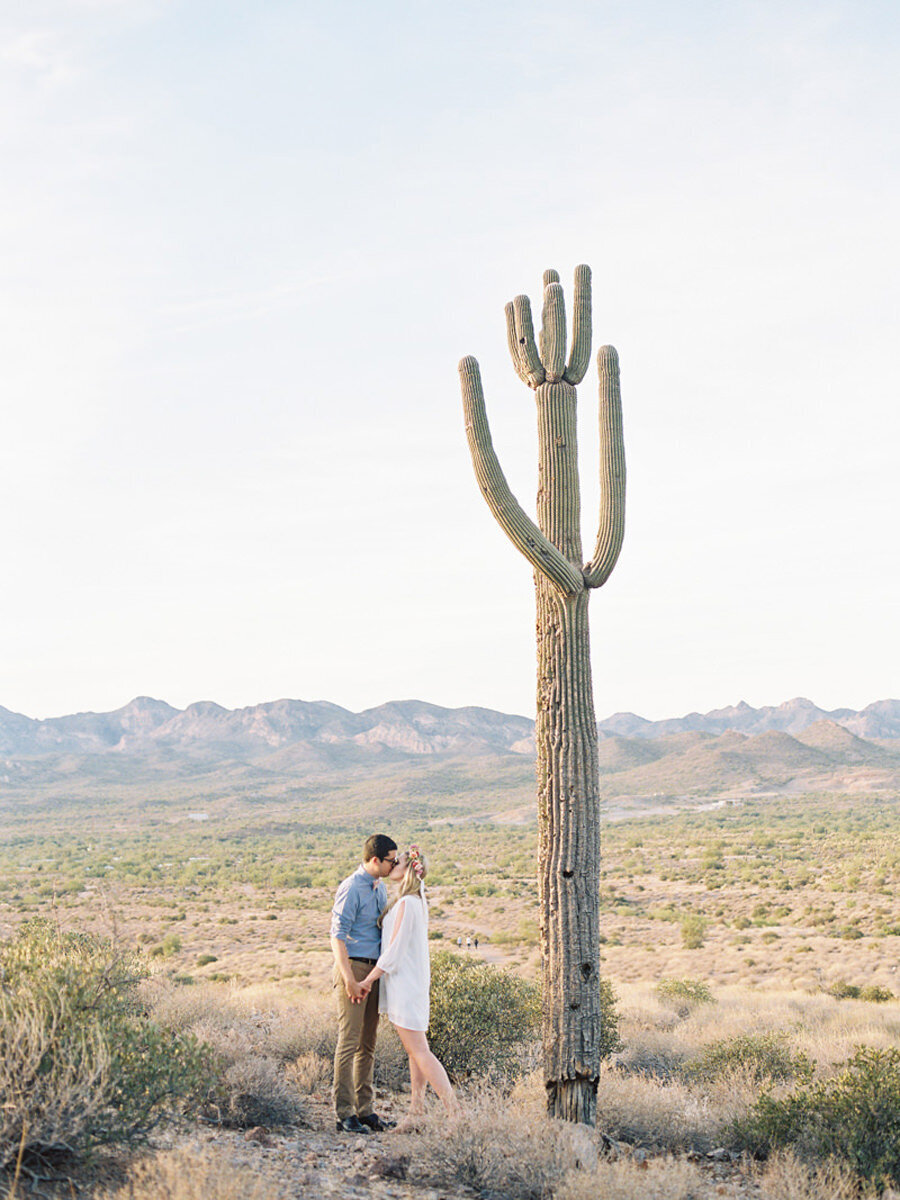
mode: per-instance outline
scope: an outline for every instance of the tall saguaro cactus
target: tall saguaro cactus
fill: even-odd
[[[617,352],[609,345],[599,350],[601,499],[599,529],[593,557],[585,564],[582,559],[576,429],[576,389],[589,367],[591,348],[591,275],[587,265],[575,270],[572,350],[566,361],[566,323],[563,292],[557,271],[545,271],[541,335],[536,343],[529,299],[522,294],[506,306],[509,347],[516,373],[536,394],[539,446],[539,474],[536,525],[512,496],[492,445],[478,363],[470,356],[459,365],[468,442],[479,486],[503,531],[534,567],[537,614],[537,782],[543,1002],[543,1051],[549,1113],[566,1120],[594,1123],[600,1063],[601,1003],[599,968],[599,909],[600,841],[597,731],[592,692],[588,613],[589,592],[605,583],[616,563],[624,533],[625,469]]]

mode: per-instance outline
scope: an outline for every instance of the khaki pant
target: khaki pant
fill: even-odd
[[[352,1115],[367,1116],[373,1112],[374,1090],[374,1056],[378,1025],[379,982],[375,982],[366,1000],[362,1003],[352,1003],[348,996],[342,976],[335,966],[333,973],[333,984],[336,1001],[338,1021],[338,1036],[334,1062],[333,1100],[337,1120],[343,1120]],[[350,966],[357,981],[364,979],[371,969],[368,964],[351,960]]]

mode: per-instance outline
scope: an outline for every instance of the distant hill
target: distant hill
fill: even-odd
[[[142,696],[110,713],[85,713],[43,720],[30,719],[0,707],[0,755],[6,758],[111,754],[134,758],[182,752],[215,759],[225,756],[254,759],[293,748],[322,749],[323,761],[331,761],[329,751],[341,748],[366,754],[406,756],[440,754],[474,756],[499,752],[532,753],[533,720],[477,707],[449,709],[415,700],[390,702],[357,714],[331,703],[283,699],[232,711],[210,701],[197,702],[180,711],[161,701]]]
[[[807,698],[795,698],[775,707],[769,706],[756,709],[742,701],[738,705],[702,713],[693,712],[685,716],[653,722],[629,712],[617,713],[599,723],[600,732],[632,738],[658,738],[677,732],[696,731],[719,734],[730,730],[751,734],[779,731],[796,736],[817,722],[828,721],[843,727],[859,737],[870,739],[900,739],[900,700],[889,699],[878,701],[857,712],[847,707],[830,711],[820,709]]]
[[[426,764],[432,790],[439,775],[450,795],[454,776],[477,794],[480,780],[491,780],[491,795],[500,803],[507,780],[521,802],[534,749],[532,720],[479,707],[450,709],[415,700],[390,702],[356,714],[332,703],[284,699],[232,711],[207,700],[180,710],[162,701],[140,696],[119,710],[35,720],[0,707],[0,797],[82,795],[164,782],[190,785],[192,794],[285,794],[316,780],[319,788],[368,773],[390,784],[416,763]],[[612,799],[723,797],[766,792],[900,790],[900,700],[882,700],[861,710],[821,710],[809,700],[798,699],[755,710],[747,704],[656,722],[623,712],[600,722],[599,766],[603,793]]]

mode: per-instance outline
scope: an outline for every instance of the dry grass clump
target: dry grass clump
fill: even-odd
[[[796,1080],[807,1081],[812,1078],[814,1067],[807,1055],[793,1052],[788,1043],[788,1036],[783,1033],[751,1033],[742,1036],[727,1038],[706,1044],[683,1068],[683,1076],[688,1082],[709,1083],[725,1080],[735,1075],[748,1077],[757,1084],[769,1084]]]
[[[310,994],[286,996],[273,987],[257,986],[241,989],[228,984],[209,984],[183,987],[157,977],[148,990],[148,997],[155,1019],[167,1028],[195,1031],[199,1026],[228,1034],[237,1027],[253,1044],[256,1052],[282,1062],[289,1062],[306,1053],[314,1053],[326,1058],[334,1056],[336,1029],[332,1010],[322,997]]]
[[[690,1048],[683,1039],[669,1030],[649,1028],[643,1034],[625,1042],[622,1048],[613,1058],[613,1065],[630,1074],[639,1073],[665,1080],[676,1076],[691,1053]]]
[[[715,994],[715,1003],[698,1004],[676,1013],[658,989],[648,985],[626,987],[619,1021],[625,1047],[601,1076],[598,1099],[599,1123],[604,1132],[627,1143],[676,1151],[691,1149],[702,1151],[736,1143],[735,1122],[745,1122],[764,1088],[777,1102],[800,1083],[831,1078],[837,1064],[848,1059],[859,1044],[886,1050],[900,1041],[900,1022],[895,1004],[874,1005],[817,994],[784,993],[727,989]]]
[[[782,1151],[774,1154],[767,1163],[759,1179],[760,1193],[764,1200],[857,1200],[860,1194],[858,1181],[851,1170],[844,1164],[828,1162],[815,1167],[805,1163],[791,1151]]]
[[[703,1171],[692,1162],[668,1154],[641,1160],[623,1156],[611,1161],[601,1157],[595,1131],[554,1121],[546,1117],[544,1089],[538,1073],[520,1082],[509,1095],[488,1087],[466,1095],[462,1115],[425,1131],[416,1141],[415,1161],[429,1182],[447,1185],[458,1183],[501,1200],[632,1200],[686,1200],[706,1195]],[[707,1110],[691,1121],[692,1096],[679,1084],[669,1091],[667,1108],[659,1101],[659,1094],[668,1091],[657,1082],[645,1081],[655,1089],[655,1106],[643,1098],[644,1118],[636,1121],[647,1142],[663,1145],[667,1120],[679,1122],[680,1136],[671,1140],[712,1145],[711,1129],[720,1125]],[[605,1097],[600,1095],[598,1130],[609,1133]],[[623,1097],[623,1109],[634,1109],[635,1094],[632,1090]],[[628,1088],[637,1081],[619,1073],[619,1080]],[[647,1117],[647,1108],[654,1108],[652,1120]]]
[[[302,1094],[309,1095],[314,1094],[329,1084],[332,1077],[332,1064],[321,1056],[310,1053],[299,1055],[294,1062],[287,1064],[285,1071],[287,1077]]]
[[[699,1168],[686,1160],[667,1157],[639,1163],[625,1159],[612,1162],[601,1162],[591,1171],[571,1170],[553,1194],[554,1200],[669,1200],[694,1200],[703,1194],[704,1180]]]
[[[630,1144],[674,1151],[689,1150],[707,1151],[721,1145],[726,1140],[731,1122],[746,1112],[758,1094],[758,1086],[750,1077],[737,1073],[702,1089],[692,1087],[676,1079],[664,1080],[641,1074],[630,1074],[620,1068],[613,1067],[602,1071],[598,1089],[598,1127],[611,1138]]]
[[[298,1089],[285,1072],[283,1063],[260,1049],[254,1030],[237,1022],[229,1026],[208,1022],[199,1022],[192,1031],[211,1047],[220,1065],[221,1081],[207,1108],[207,1115],[222,1124],[242,1128],[259,1125],[304,1124],[304,1105]]]
[[[592,1167],[597,1163],[594,1139],[584,1127],[562,1125],[551,1121],[539,1111],[530,1087],[507,1096],[490,1087],[468,1094],[461,1114],[429,1128],[415,1139],[415,1162],[428,1180],[448,1185],[457,1183],[506,1200],[545,1200],[553,1194],[561,1178],[581,1164]]]
[[[255,988],[243,994],[227,986],[182,987],[155,980],[151,1001],[155,1019],[166,1028],[189,1032],[211,1048],[219,1064],[220,1082],[207,1107],[206,1116],[224,1125],[242,1127],[305,1123],[305,1111],[297,1081],[284,1067],[306,1047],[327,1048],[326,1027],[315,1005],[289,1006],[274,993]]]
[[[162,1153],[144,1159],[135,1164],[125,1182],[113,1190],[106,1190],[97,1194],[95,1200],[287,1200],[288,1193],[270,1181],[261,1178],[251,1168],[234,1163],[220,1152],[194,1147],[187,1147]]]
[[[652,984],[622,985],[619,1022],[624,1048],[612,1061],[630,1071],[646,1071],[663,1076],[670,1075],[713,1044],[748,1037],[780,1037],[793,1054],[802,1054],[817,1064],[820,1072],[847,1059],[859,1044],[887,1049],[900,1043],[900,1003],[891,1002],[875,1005],[857,1000],[839,1000],[822,993],[785,992],[738,988],[715,990],[715,1003],[696,1005],[683,1017],[662,1001]]]
[[[226,983],[181,987],[157,978],[149,994],[155,1020],[168,1029],[188,1031],[213,1048],[223,1065],[224,1089],[218,1098],[217,1118],[224,1123],[240,1126],[303,1123],[304,1113],[301,1097],[327,1085],[331,1077],[337,1029],[331,997],[313,993],[284,994],[279,988],[261,985],[240,989]],[[376,1085],[398,1091],[408,1080],[408,1058],[393,1027],[385,1019],[380,1027],[376,1063]]]
[[[306,1123],[304,1104],[297,1088],[272,1059],[240,1053],[225,1067],[222,1083],[207,1106],[207,1115],[227,1126],[242,1128],[276,1125],[301,1125]]]

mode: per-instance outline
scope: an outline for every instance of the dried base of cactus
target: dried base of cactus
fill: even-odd
[[[596,1107],[598,1078],[578,1078],[546,1082],[548,1115],[557,1119],[594,1126],[596,1119]]]

